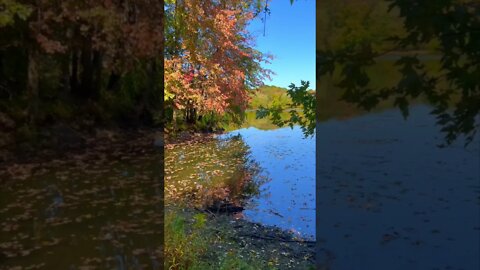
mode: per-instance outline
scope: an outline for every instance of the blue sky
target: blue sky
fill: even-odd
[[[271,64],[262,65],[276,73],[276,75],[272,76],[272,81],[266,80],[264,83],[268,85],[273,85],[287,88],[290,83],[294,83],[299,86],[301,80],[310,81],[310,88],[315,89],[315,0],[296,0],[292,6],[289,0],[271,0],[269,6],[272,13],[267,16],[265,37],[263,33],[264,26],[260,18],[256,18],[249,26],[249,30],[256,38],[256,48],[263,53],[269,53],[273,55],[274,59]]]

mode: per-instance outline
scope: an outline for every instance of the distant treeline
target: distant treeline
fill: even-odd
[[[288,95],[287,91],[288,89],[276,86],[265,85],[258,88],[254,90],[252,90],[250,94],[251,100],[249,104],[249,109],[258,109],[261,107],[270,107],[273,105],[278,105],[286,109],[290,108],[292,101],[291,97]],[[316,95],[314,90],[308,90],[312,95]]]

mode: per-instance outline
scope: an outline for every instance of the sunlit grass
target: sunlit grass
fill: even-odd
[[[208,219],[205,214],[201,213],[194,214],[185,212],[178,208],[170,208],[166,211],[164,231],[165,229],[165,250],[164,248],[165,260],[164,264],[165,269],[174,270],[199,270],[204,269],[233,270],[242,269],[246,270],[263,269],[274,270],[274,266],[266,260],[253,257],[247,257],[240,254],[240,251],[234,248],[229,248],[228,252],[222,249],[217,249],[218,245],[225,246],[235,247],[235,243],[231,242],[227,231],[223,231],[216,229],[214,231],[208,223]]]

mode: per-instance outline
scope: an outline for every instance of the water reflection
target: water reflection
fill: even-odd
[[[256,161],[250,154],[250,148],[240,136],[230,136],[226,138],[208,138],[197,142],[193,141],[176,145],[171,145],[166,151],[166,158],[165,196],[166,204],[179,205],[209,209],[213,211],[224,211],[227,206],[241,208],[246,200],[260,193],[259,187],[268,179],[261,176],[261,168]]]
[[[251,200],[243,214],[247,219],[264,224],[277,226],[296,233],[307,238],[315,237],[315,169],[314,138],[305,139],[300,127],[269,130],[261,130],[253,127],[233,131],[224,136],[240,135],[250,149],[250,156],[262,167],[262,173],[268,176],[270,180],[261,186],[262,191],[259,196]]]

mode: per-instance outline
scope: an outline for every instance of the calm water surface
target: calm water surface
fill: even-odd
[[[250,147],[250,156],[262,169],[262,175],[271,179],[261,186],[262,193],[251,200],[243,214],[249,220],[290,230],[306,238],[313,238],[315,234],[315,138],[305,138],[299,127],[268,130],[261,130],[254,127],[250,127],[232,131],[222,137],[226,137],[240,134],[245,143]]]
[[[435,146],[443,142],[443,138],[428,107],[419,105],[412,108],[410,117],[405,122],[397,109],[354,117],[347,120],[330,120],[317,125],[317,150],[319,154],[317,188],[317,200],[319,229],[316,239],[321,243],[318,255],[324,263],[334,269],[377,269],[480,269],[478,255],[480,251],[480,146],[478,137],[465,149],[462,140],[449,147],[439,148]]]

